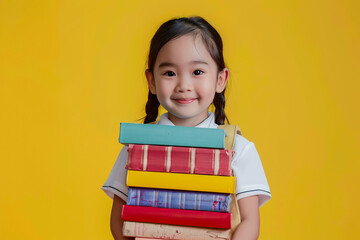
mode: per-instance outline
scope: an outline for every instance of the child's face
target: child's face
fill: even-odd
[[[207,118],[208,114],[208,109],[212,102],[216,91],[219,93],[224,90],[228,75],[228,70],[225,69],[219,73],[217,66],[200,37],[195,37],[191,35],[185,35],[168,42],[159,51],[154,67],[154,73],[146,72],[146,75],[151,93],[156,94],[160,103],[169,113],[169,118],[175,125],[190,126],[195,126]]]

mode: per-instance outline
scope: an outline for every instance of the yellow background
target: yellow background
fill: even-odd
[[[109,218],[112,201],[100,189],[111,169],[121,147],[117,141],[120,121],[133,122],[144,116],[147,88],[144,73],[150,39],[161,23],[173,17],[199,15],[207,19],[223,36],[225,60],[231,72],[227,95],[227,112],[232,123],[240,125],[245,137],[254,142],[260,154],[274,198],[261,208],[261,228],[260,239],[359,239],[359,223],[360,115],[359,111],[360,61],[360,14],[359,1],[277,1],[156,1],[38,1],[13,1],[1,0],[0,5],[0,213],[0,239],[110,239]]]

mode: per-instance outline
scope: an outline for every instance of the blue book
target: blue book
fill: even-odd
[[[218,193],[197,192],[187,191],[181,191],[165,189],[142,188],[138,188],[128,187],[128,194],[127,205],[144,206],[148,207],[169,208],[178,209],[193,210],[197,210],[219,212],[230,212],[230,208],[231,198],[230,194]]]
[[[226,134],[224,129],[210,128],[202,128],[164,125],[146,124],[120,123],[120,131],[119,142],[123,144],[138,144],[159,145],[172,146],[195,147],[225,149],[225,138]]]

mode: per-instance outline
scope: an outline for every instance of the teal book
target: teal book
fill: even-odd
[[[209,148],[225,149],[225,130],[214,128],[200,128],[192,127],[174,126],[149,124],[120,123],[120,131],[119,142],[123,144],[139,144],[173,146]]]

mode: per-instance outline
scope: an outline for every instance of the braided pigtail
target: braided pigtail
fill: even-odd
[[[225,98],[224,94],[225,90],[223,92],[219,93],[215,93],[214,100],[213,98],[213,102],[215,109],[215,123],[219,125],[223,125],[225,121],[229,124],[229,121],[225,113]]]
[[[158,111],[160,104],[158,100],[156,95],[151,93],[149,89],[148,97],[148,101],[147,101],[145,109],[146,113],[146,117],[144,119],[144,123],[150,123],[156,121],[158,115]]]

